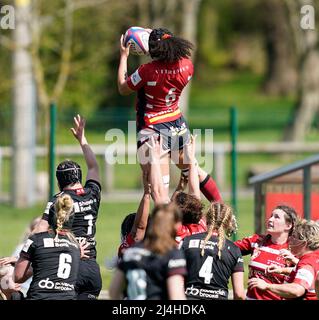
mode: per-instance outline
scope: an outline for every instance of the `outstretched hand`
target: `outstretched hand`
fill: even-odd
[[[75,118],[74,116],[74,129],[73,127],[70,129],[74,136],[80,143],[80,144],[84,144],[86,142],[85,133],[85,119],[83,118],[78,114]]]
[[[122,33],[120,40],[120,54],[121,56],[125,56],[128,57],[129,55],[129,44],[126,48],[124,45],[124,36]]]
[[[169,149],[165,150],[163,148],[163,138],[160,134],[159,139],[159,141],[153,136],[152,135],[148,142],[147,142],[144,144],[148,147],[151,159],[150,158],[151,162],[158,159],[158,160],[165,155],[170,151]]]

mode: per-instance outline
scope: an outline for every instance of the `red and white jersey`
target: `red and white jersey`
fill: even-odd
[[[266,270],[269,265],[274,264],[282,267],[286,267],[285,259],[279,255],[281,249],[288,249],[288,242],[281,245],[273,243],[270,238],[265,239],[265,235],[261,235],[255,234],[255,235],[236,241],[235,244],[240,248],[242,255],[246,255],[251,254],[251,257],[249,265],[249,278],[258,278],[262,279],[268,283],[281,284],[288,279],[286,276],[278,274],[267,274]],[[270,300],[282,300],[282,297],[271,292],[269,290],[263,291],[257,288],[248,289],[247,294],[247,299]]]
[[[175,239],[176,243],[178,244],[187,236],[194,235],[192,234],[202,233],[207,231],[207,227],[205,221],[202,219],[201,219],[198,224],[182,224],[177,231]]]
[[[304,254],[300,259],[294,271],[290,275],[288,282],[296,283],[304,287],[306,291],[304,296],[302,298],[305,300],[317,300],[315,289],[315,284],[316,276],[319,271],[319,250]]]
[[[118,252],[118,257],[120,258],[122,257],[125,250],[130,247],[134,244],[136,243],[131,234],[130,232],[129,234],[125,236],[122,242],[119,247]]]
[[[141,128],[147,127],[159,123],[173,121],[181,117],[181,112],[179,108],[179,99],[182,91],[193,75],[194,68],[191,59],[183,58],[176,62],[172,63],[163,62],[155,60],[149,63],[141,65],[127,80],[128,87],[138,92],[136,108],[138,127]]]

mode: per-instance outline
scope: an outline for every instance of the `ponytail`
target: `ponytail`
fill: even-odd
[[[63,229],[64,225],[69,219],[72,213],[73,209],[73,201],[69,194],[65,194],[63,195],[58,197],[56,202],[55,204],[56,224],[56,228],[55,230],[56,234],[56,238],[54,239],[58,239],[58,233]]]

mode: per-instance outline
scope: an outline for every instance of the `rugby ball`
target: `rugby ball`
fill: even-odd
[[[135,55],[148,55],[149,53],[149,48],[148,43],[149,37],[151,30],[140,27],[133,26],[135,27],[130,27],[126,32],[124,36],[123,43],[125,47],[129,46],[130,48],[130,53],[134,54]]]

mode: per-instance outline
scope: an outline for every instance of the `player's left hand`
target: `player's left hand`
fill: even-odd
[[[129,46],[125,47],[124,44],[124,36],[122,33],[120,40],[120,54],[121,56],[125,56],[127,57],[129,56],[129,52],[130,48]]]
[[[80,258],[83,259],[88,259],[89,257],[88,252],[89,254],[89,249],[86,248],[88,248],[90,244],[85,240],[87,239],[82,239],[79,241],[80,253]]]
[[[74,116],[74,129],[73,127],[70,129],[76,139],[82,144],[85,142],[85,119],[83,118],[78,114],[75,118]]]

